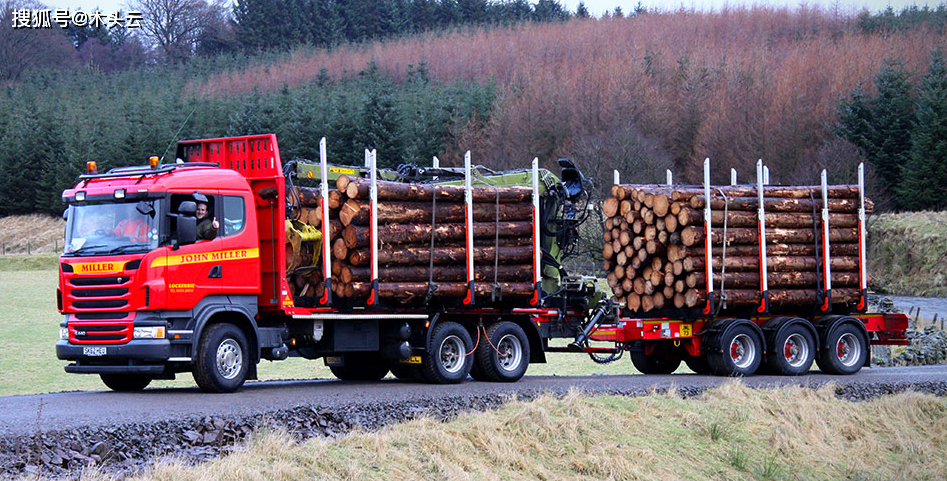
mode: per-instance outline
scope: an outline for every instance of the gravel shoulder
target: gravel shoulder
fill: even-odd
[[[333,381],[286,381],[250,383],[240,392],[227,395],[207,395],[193,389],[155,389],[136,394],[108,392],[74,392],[0,398],[0,476],[39,473],[49,476],[76,476],[83,466],[95,465],[119,475],[131,473],[162,455],[176,455],[199,462],[226,453],[256,429],[267,427],[285,429],[301,440],[313,437],[335,437],[356,429],[372,430],[421,416],[448,419],[460,412],[492,409],[511,399],[532,399],[544,392],[561,395],[575,389],[591,394],[644,395],[654,390],[676,389],[681,396],[694,396],[729,379],[685,374],[661,376],[597,376],[579,377],[529,376],[512,385],[472,382],[449,386],[436,386],[391,380],[369,383]],[[853,376],[833,376],[816,373],[796,378],[757,376],[740,380],[753,387],[771,387],[794,384],[817,387],[835,381],[837,396],[855,401],[912,389],[941,396],[947,395],[947,365],[865,369]]]

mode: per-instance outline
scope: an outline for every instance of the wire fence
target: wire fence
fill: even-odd
[[[0,255],[4,256],[9,255],[27,255],[50,254],[56,254],[60,253],[62,245],[58,240],[52,242],[36,243],[28,240],[24,241],[10,243],[6,242],[0,243]]]

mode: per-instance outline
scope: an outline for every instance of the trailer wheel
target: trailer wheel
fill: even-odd
[[[446,321],[435,325],[431,334],[430,343],[427,347],[427,354],[422,357],[421,370],[422,375],[427,382],[439,384],[454,384],[463,382],[471,370],[473,362],[473,357],[467,354],[472,350],[473,344],[470,334],[458,323]]]
[[[815,357],[815,341],[809,330],[802,323],[796,322],[784,328],[771,339],[771,347],[766,356],[766,368],[775,374],[795,376],[807,373],[810,369]]]
[[[825,373],[849,375],[858,372],[864,364],[868,351],[868,342],[859,328],[851,323],[843,323],[828,333],[824,347],[815,359],[821,371]]]
[[[701,355],[697,356],[688,356],[683,359],[688,368],[692,370],[695,374],[705,375],[710,374],[711,370],[707,360],[705,356]]]
[[[486,336],[482,338],[475,354],[475,367],[483,380],[493,382],[514,382],[520,379],[525,373],[529,365],[530,348],[526,334],[520,326],[512,322],[505,321],[492,324],[486,328]]]
[[[354,381],[377,381],[385,377],[389,371],[389,367],[378,355],[370,354],[347,354],[344,358],[345,365],[339,366],[330,366],[330,370],[339,380]]]
[[[716,343],[717,349],[707,351],[707,360],[713,374],[727,376],[748,376],[754,374],[760,365],[763,357],[763,341],[758,328],[747,321],[737,321],[722,330],[717,336]]]
[[[133,374],[108,374],[102,373],[100,377],[104,384],[113,391],[122,392],[135,392],[140,391],[149,385],[153,378],[149,375]]]
[[[651,355],[646,355],[644,341],[635,341],[630,350],[630,355],[632,363],[637,370],[644,374],[669,374],[675,372],[681,364],[681,358],[666,359],[659,357],[657,352]]]
[[[201,336],[198,346],[193,375],[195,381],[201,390],[205,392],[233,392],[237,390],[243,385],[247,378],[250,360],[248,344],[245,335],[242,330],[231,324],[214,324],[206,328]]]

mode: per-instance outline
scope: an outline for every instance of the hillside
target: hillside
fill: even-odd
[[[65,222],[60,218],[45,215],[35,214],[32,215],[0,217],[0,247],[6,255],[15,254],[25,254],[29,251],[34,254],[44,253],[42,254],[58,253],[62,247]]]
[[[838,102],[859,87],[871,92],[873,77],[886,60],[897,60],[917,76],[925,71],[931,50],[947,45],[945,31],[925,27],[870,34],[859,28],[855,17],[814,8],[727,8],[711,13],[682,11],[617,18],[573,20],[563,24],[540,24],[428,34],[386,42],[342,47],[332,50],[301,50],[270,65],[248,67],[190,83],[190,90],[201,95],[224,96],[309,84],[321,75],[343,79],[374,61],[382,72],[401,82],[409,65],[423,64],[432,80],[496,81],[499,94],[489,117],[478,119],[451,137],[441,158],[456,162],[466,149],[473,149],[476,159],[490,165],[513,167],[536,155],[546,162],[564,156],[574,158],[597,179],[605,183],[614,167],[633,174],[635,182],[663,181],[665,168],[671,168],[681,181],[698,181],[699,161],[709,155],[721,182],[733,166],[747,179],[758,157],[770,164],[774,181],[781,183],[812,183],[823,166],[832,168],[834,181],[851,181],[859,156],[853,146],[834,137]]]
[[[869,223],[870,230],[868,250],[871,256],[869,265],[875,289],[887,293],[906,295],[947,297],[947,212],[917,212],[901,214],[886,214],[874,216]]]
[[[447,165],[456,165],[469,148],[475,162],[501,168],[522,168],[535,156],[552,169],[558,157],[570,157],[600,185],[607,185],[614,167],[635,183],[662,180],[668,167],[680,182],[695,182],[701,159],[711,157],[716,183],[728,180],[729,167],[737,167],[741,181],[751,177],[756,159],[764,158],[776,183],[814,183],[818,169],[831,167],[831,182],[851,181],[863,151],[835,134],[841,102],[856,90],[872,97],[879,70],[896,64],[911,94],[929,72],[933,50],[947,47],[947,30],[922,22],[891,28],[868,28],[861,15],[802,6],[797,8],[743,7],[708,11],[643,12],[634,17],[576,18],[564,22],[466,27],[322,49],[302,46],[289,51],[198,57],[186,62],[113,71],[35,72],[8,88],[0,104],[0,215],[62,212],[58,193],[72,183],[86,161],[96,161],[101,169],[139,163],[151,155],[162,155],[180,129],[179,139],[276,132],[284,158],[317,158],[319,138],[327,136],[330,159],[342,163],[358,163],[364,148],[377,148],[381,164],[391,167],[407,162],[427,164],[435,154]],[[877,201],[889,196],[881,188],[872,180],[869,194]]]

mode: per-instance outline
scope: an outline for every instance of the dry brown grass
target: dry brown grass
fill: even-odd
[[[29,250],[33,253],[58,253],[63,241],[65,223],[61,218],[38,214],[0,217],[0,246],[6,246],[6,254],[25,254]]]
[[[912,296],[947,296],[947,212],[924,212],[874,215],[869,222],[869,267],[871,271],[873,287],[887,293]]]
[[[475,123],[459,134],[442,159],[457,159],[465,149],[478,149],[478,162],[504,167],[538,155],[545,161],[564,155],[581,154],[584,168],[622,168],[638,182],[663,180],[664,167],[643,173],[624,164],[637,155],[655,159],[648,147],[656,144],[673,160],[678,180],[696,180],[700,158],[712,156],[722,178],[732,165],[746,177],[759,157],[773,165],[775,182],[814,181],[813,173],[826,166],[844,170],[845,180],[851,180],[857,155],[849,145],[835,141],[831,130],[838,101],[860,83],[871,90],[873,78],[885,58],[901,58],[909,70],[924,73],[932,48],[947,46],[947,35],[922,28],[881,35],[859,33],[851,16],[805,6],[793,9],[760,6],[729,8],[710,13],[683,11],[620,19],[586,20],[423,35],[385,42],[315,51],[302,50],[274,64],[214,76],[190,89],[203,95],[229,95],[310,83],[324,66],[335,78],[351,76],[371,62],[396,79],[404,78],[408,65],[424,62],[436,80],[497,80],[500,97],[486,125]]]
[[[259,433],[252,442],[226,457],[193,467],[165,460],[137,480],[373,479],[398,480],[468,480],[733,479],[942,479],[947,469],[947,406],[944,399],[913,393],[895,395],[868,402],[852,403],[834,398],[832,386],[817,390],[795,387],[755,391],[735,382],[711,390],[700,398],[684,400],[670,394],[643,397],[584,397],[574,393],[561,399],[546,396],[531,402],[514,402],[497,411],[462,415],[447,424],[422,418],[375,433],[356,433],[337,440],[314,440],[298,445],[286,433]],[[86,479],[102,479],[99,474]]]

